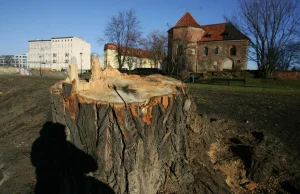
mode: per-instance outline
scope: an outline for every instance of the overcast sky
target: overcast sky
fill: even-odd
[[[142,29],[145,35],[153,30],[168,31],[168,26],[173,26],[184,14],[188,10],[200,24],[212,24],[224,22],[224,15],[230,16],[237,7],[237,0],[142,0],[63,0],[0,0],[0,55],[7,54],[23,54],[28,52],[28,40],[43,39],[49,39],[52,37],[76,36],[84,39],[91,44],[92,51],[97,53],[103,56],[103,45],[97,44],[97,39],[102,36],[105,27],[110,17],[115,14],[120,10],[127,10],[131,8],[135,10],[137,16],[140,20]]]

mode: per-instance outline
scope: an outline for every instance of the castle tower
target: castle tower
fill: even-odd
[[[189,71],[195,71],[196,64],[197,58],[196,60],[197,48],[197,43],[202,37],[205,31],[197,21],[193,17],[188,11],[183,16],[168,32],[168,48],[169,64],[175,63],[179,65],[179,70],[186,69]]]

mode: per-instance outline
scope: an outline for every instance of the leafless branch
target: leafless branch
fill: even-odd
[[[163,60],[166,55],[167,39],[167,34],[166,34],[163,32],[157,30],[153,30],[155,31],[150,32],[147,37],[141,40],[141,44],[146,51],[147,49],[147,57],[152,61],[153,65],[153,66],[157,68],[159,63],[162,63]]]

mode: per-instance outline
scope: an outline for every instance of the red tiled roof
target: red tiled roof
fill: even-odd
[[[199,42],[217,41],[224,40],[249,40],[249,38],[239,31],[235,26],[230,23],[221,23],[219,24],[205,25],[201,27],[205,30],[205,32],[203,36]]]
[[[133,48],[128,48],[127,52],[127,56],[133,56],[141,58],[147,58],[149,56],[150,52],[146,50]],[[112,43],[106,43],[104,47],[104,51],[108,49],[113,50],[117,50],[117,45],[116,45]],[[125,47],[122,47],[122,54],[126,53],[125,52]]]
[[[105,43],[104,50],[110,49],[113,50],[115,50],[117,49],[117,46],[115,44],[111,43],[107,43],[106,45]]]
[[[204,30],[204,33],[202,37],[198,42],[218,41],[225,40],[242,40],[249,39],[249,38],[240,32],[235,26],[230,23],[225,23],[206,25],[201,25],[201,27],[189,12],[186,12],[182,18],[178,21],[176,25],[171,28],[168,32],[169,33],[171,29],[178,27],[188,27],[186,26],[200,28]]]
[[[173,28],[176,27],[183,27],[188,26],[201,28],[201,27],[189,12],[186,12],[182,18],[177,22],[175,26],[173,26]]]
[[[222,24],[205,25],[201,27],[205,30],[205,32],[203,36],[200,41],[201,42],[212,41],[223,40],[225,29],[226,31],[226,23],[220,23]]]

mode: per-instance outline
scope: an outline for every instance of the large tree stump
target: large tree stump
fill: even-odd
[[[53,121],[66,125],[68,138],[73,144],[95,158],[98,164],[98,170],[93,173],[94,177],[109,184],[116,193],[128,193],[153,194],[164,190],[168,174],[172,173],[179,178],[182,173],[182,165],[186,160],[188,154],[186,136],[190,123],[196,115],[195,106],[191,98],[186,92],[187,87],[177,80],[159,75],[145,77],[123,74],[114,69],[108,69],[101,71],[99,61],[93,58],[92,69],[92,76],[89,82],[78,79],[77,65],[70,65],[69,79],[56,84],[51,88]]]

